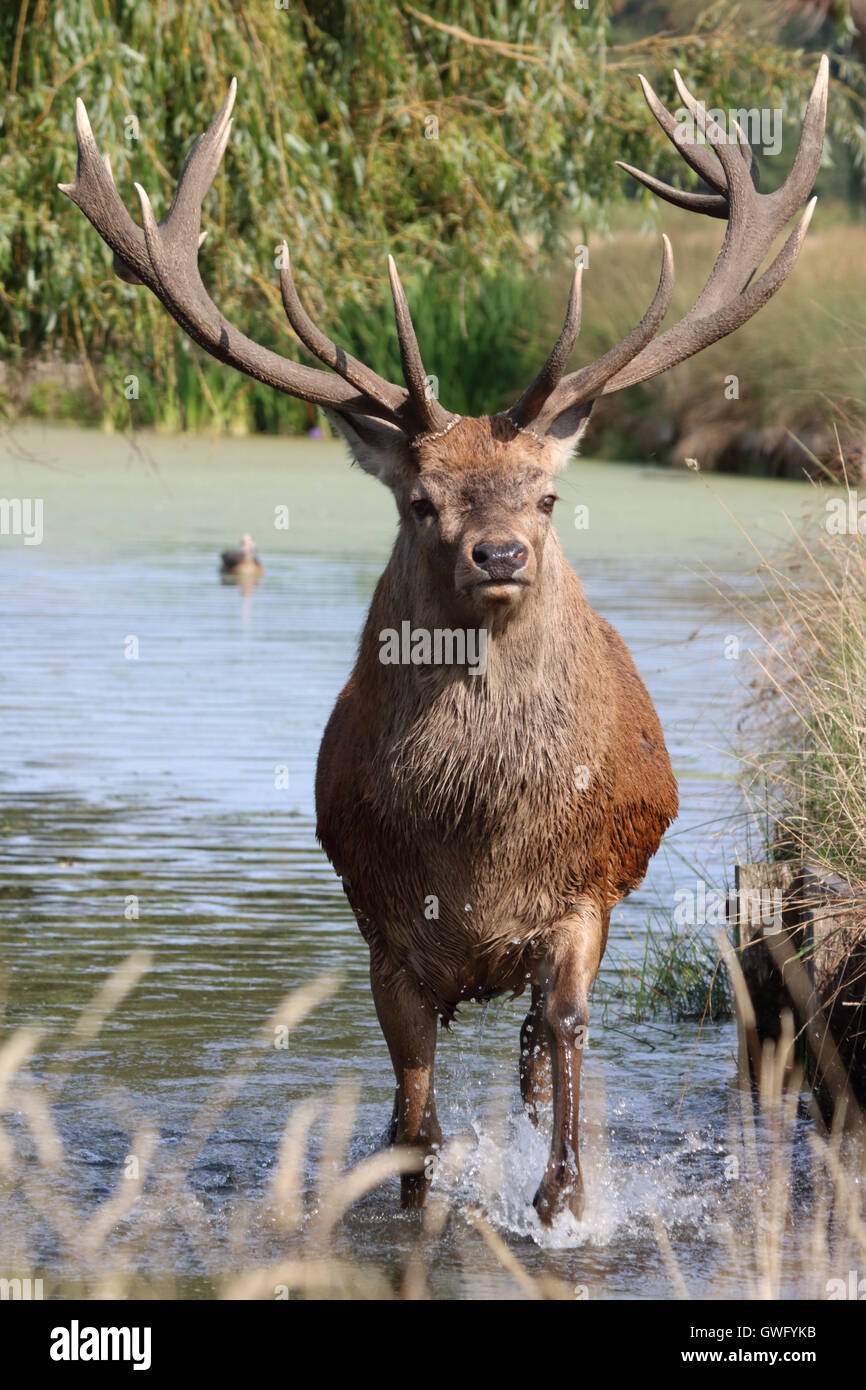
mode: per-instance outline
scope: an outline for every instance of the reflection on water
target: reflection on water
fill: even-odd
[[[366,949],[314,836],[313,775],[320,732],[351,663],[367,603],[393,532],[393,504],[383,489],[349,469],[338,446],[303,441],[127,441],[83,434],[31,431],[8,443],[0,464],[0,495],[43,498],[45,539],[40,547],[0,535],[5,660],[0,671],[1,954],[8,979],[7,1024],[38,1023],[52,1041],[68,1029],[95,988],[134,947],[152,950],[155,965],[65,1084],[59,1121],[74,1161],[62,1179],[86,1206],[112,1189],[127,1149],[127,1134],[103,1096],[120,1088],[132,1108],[158,1124],[163,1144],[176,1143],[203,1097],[286,990],[333,968],[344,976],[341,990],[260,1066],[196,1161],[190,1182],[216,1223],[223,1203],[262,1187],[291,1104],[349,1078],[361,1084],[352,1158],[377,1148],[390,1112],[392,1076],[367,986]],[[441,1041],[437,1091],[444,1130],[467,1138],[466,1161],[450,1179],[459,1205],[483,1208],[531,1269],[549,1269],[595,1296],[652,1297],[671,1293],[650,1224],[655,1211],[665,1220],[693,1293],[711,1278],[715,1204],[725,1179],[734,1027],[666,1023],[593,1029],[584,1073],[588,1216],[580,1228],[543,1233],[529,1204],[544,1163],[544,1142],[516,1111],[519,1001],[466,1011]],[[641,890],[616,912],[611,937],[621,955],[639,958],[650,910],[695,883],[695,865],[718,887],[735,855],[734,829],[720,822],[733,801],[725,753],[739,672],[725,656],[724,638],[739,628],[697,572],[703,562],[725,576],[744,569],[741,535],[698,477],[578,462],[561,481],[558,528],[592,603],[621,630],[655,699],[681,787],[682,814]],[[514,1288],[458,1221],[443,1244],[433,1283],[440,1296],[512,1296]],[[345,1224],[354,1251],[388,1269],[412,1241],[413,1220],[397,1211],[394,1184],[363,1199]],[[795,485],[719,478],[714,486],[753,533],[780,531],[780,509],[800,512],[805,491]],[[219,552],[244,530],[255,533],[267,572],[259,586],[224,586],[218,580]],[[205,1288],[179,1242],[171,1255],[193,1294]],[[589,506],[589,530],[571,525],[576,503]],[[288,507],[289,530],[274,529],[275,509]],[[475,1242],[469,1275],[459,1262],[470,1237]]]

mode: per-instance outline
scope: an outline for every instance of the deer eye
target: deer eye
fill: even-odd
[[[411,507],[414,513],[418,518],[435,517],[437,514],[436,510],[432,503],[426,498],[418,498],[411,501]]]
[[[539,509],[543,512],[548,514],[552,513],[554,505],[557,500],[556,494],[548,494],[542,498],[538,505]]]

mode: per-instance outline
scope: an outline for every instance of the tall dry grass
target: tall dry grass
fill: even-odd
[[[464,1161],[460,1142],[445,1147],[441,1156],[442,1189],[433,1193],[407,1255],[396,1272],[351,1257],[340,1229],[344,1216],[358,1201],[393,1177],[419,1168],[419,1154],[399,1147],[375,1152],[350,1168],[346,1153],[354,1128],[357,1094],[350,1084],[298,1103],[289,1114],[270,1181],[263,1193],[234,1196],[226,1222],[218,1229],[188,1181],[193,1165],[280,1027],[292,1033],[305,1017],[332,996],[340,981],[326,975],[287,994],[204,1101],[177,1145],[163,1143],[153,1123],[139,1120],[121,1095],[103,1098],[129,1136],[128,1154],[115,1188],[100,1200],[75,1201],[69,1194],[68,1174],[75,1158],[63,1141],[58,1117],[64,1084],[84,1058],[110,1014],[122,1004],[152,963],[146,952],[135,952],[107,979],[62,1045],[46,1055],[38,1029],[16,1029],[0,1044],[0,1275],[5,1278],[42,1279],[45,1297],[101,1299],[207,1296],[223,1299],[423,1299],[429,1297],[429,1272],[451,1214],[447,1179]],[[571,1290],[551,1275],[531,1276],[479,1211],[467,1213],[481,1241],[526,1298],[543,1299],[573,1297]],[[307,1176],[311,1132],[316,1124],[323,1127],[312,1187]],[[200,1271],[195,1280],[170,1268],[180,1236],[185,1252],[184,1267]],[[263,1229],[274,1259],[262,1261]]]
[[[746,788],[754,809],[767,812],[780,826],[782,847],[790,857],[807,856],[827,872],[842,875],[862,894],[866,893],[866,495],[850,487],[818,490],[806,525],[791,524],[791,545],[779,556],[759,555],[760,592],[753,600],[732,599],[756,639],[750,655],[756,667],[743,751]]]
[[[367,1193],[418,1162],[416,1156],[398,1149],[378,1152],[349,1167],[346,1156],[355,1117],[355,1093],[345,1086],[296,1104],[289,1117],[269,1181],[263,1192],[234,1194],[221,1236],[187,1180],[193,1162],[272,1039],[275,1022],[292,1029],[331,997],[339,981],[326,976],[288,994],[241,1053],[174,1147],[161,1142],[153,1124],[137,1122],[120,1098],[112,1103],[130,1135],[127,1172],[106,1196],[77,1202],[68,1195],[69,1154],[60,1133],[58,1106],[64,1081],[81,1064],[110,1012],[120,1006],[151,963],[145,953],[135,953],[108,979],[64,1044],[47,1056],[34,1029],[9,1034],[0,1048],[0,1267],[5,1277],[43,1278],[47,1298],[157,1298],[419,1300],[429,1298],[440,1245],[455,1214],[455,1181],[467,1159],[465,1139],[445,1146],[438,1181],[401,1257],[386,1263],[353,1255],[342,1228],[346,1215]],[[773,1299],[792,1295],[826,1298],[851,1269],[866,1271],[866,1189],[863,1145],[842,1131],[810,1139],[807,1172],[803,1165],[790,1025],[776,1049],[768,1048],[758,1095],[743,1087],[729,1142],[736,1166],[714,1196],[713,1233],[719,1252],[712,1281],[721,1297]],[[510,1281],[515,1296],[535,1300],[574,1299],[580,1292],[551,1273],[532,1273],[483,1210],[460,1211],[480,1244],[465,1257],[477,1263],[481,1249]],[[677,1255],[678,1236],[657,1214],[652,1222],[659,1251],[667,1266],[672,1297],[690,1297],[689,1277]],[[196,1288],[165,1264],[180,1233],[188,1258],[204,1273]],[[313,1178],[306,1160],[311,1130],[325,1122]],[[743,980],[727,943],[720,943],[737,992]],[[803,1184],[812,1192],[804,1217]]]
[[[787,1298],[834,1300],[851,1297],[852,1276],[866,1288],[866,1148],[862,1123],[853,1127],[842,1103],[828,1131],[805,1128],[802,1087],[803,1073],[796,1060],[794,1019],[784,1012],[779,1040],[758,1040],[753,1009],[739,961],[726,936],[719,934],[717,944],[724,960],[759,1079],[754,1086],[743,1056],[737,1080],[737,1105],[731,1127],[731,1153],[725,1164],[732,1200],[719,1206],[718,1232],[727,1257],[723,1276],[711,1281],[710,1296],[729,1296],[730,1272],[735,1272],[740,1298],[749,1301],[776,1301]],[[691,1298],[688,1280],[662,1222],[655,1220],[656,1235],[677,1297]]]

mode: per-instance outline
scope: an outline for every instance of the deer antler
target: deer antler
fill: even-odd
[[[617,163],[657,195],[685,209],[728,219],[724,239],[712,272],[694,305],[680,321],[656,338],[654,334],[668,307],[673,278],[669,247],[666,237],[662,274],[655,299],[637,329],[595,363],[563,377],[562,373],[574,340],[574,285],[562,335],[537,378],[506,415],[521,427],[534,421],[542,433],[561,412],[655,377],[740,327],[780,288],[794,264],[807,231],[816,200],[812,198],[791,234],[767,270],[752,282],[773,241],[809,195],[820,163],[827,103],[828,65],[826,55],[821,61],[805,114],[796,158],[785,184],[772,194],[760,195],[752,176],[752,155],[743,133],[735,123],[737,141],[733,144],[687,89],[678,72],[673,73],[678,92],[710,146],[684,143],[681,129],[642,76],[640,80],[650,111],[686,161],[717,192],[709,195],[678,190],[626,164]]]
[[[293,362],[249,339],[225,318],[207,293],[198,269],[198,250],[205,236],[201,233],[201,205],[217,173],[230,136],[237,82],[234,78],[218,115],[189,153],[167,215],[158,224],[145,189],[135,184],[142,212],[142,229],[133,222],[115,187],[108,158],[100,155],[82,100],[76,102],[78,161],[75,182],[58,187],[81,209],[113,252],[115,272],[130,283],[143,283],[155,294],[188,335],[214,357],[287,394],[349,415],[381,417],[409,436],[444,427],[452,418],[429,393],[406,300],[393,264],[391,276],[401,349],[409,390],[385,380],[335,344],[310,319],[297,296],[285,243],[280,272],[281,297],[291,325],[308,351],[339,375]]]

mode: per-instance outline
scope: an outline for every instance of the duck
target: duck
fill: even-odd
[[[242,538],[240,549],[222,551],[220,575],[223,580],[258,579],[264,572],[252,535],[245,533]]]

